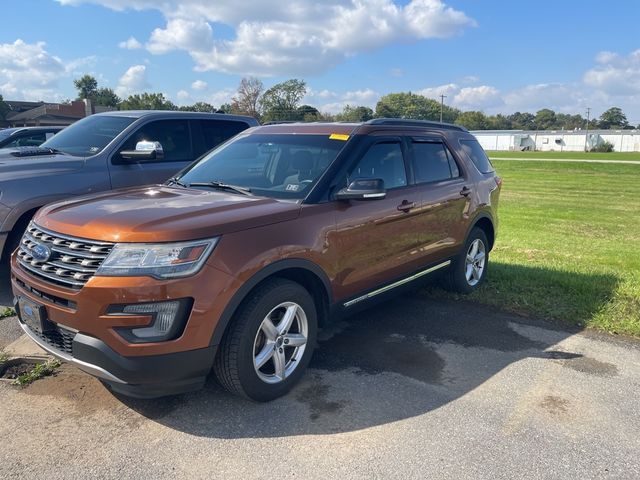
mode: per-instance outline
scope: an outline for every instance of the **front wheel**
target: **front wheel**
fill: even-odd
[[[444,279],[444,286],[449,290],[467,294],[472,292],[478,288],[485,279],[489,260],[489,251],[487,238],[485,232],[479,228],[474,228],[471,232],[460,255],[453,260],[451,266]]]
[[[317,327],[317,315],[314,301],[305,288],[294,282],[283,279],[272,279],[254,290],[240,307],[222,341],[214,366],[214,370],[219,382],[229,391],[257,401],[269,401],[286,394],[301,378],[311,358],[316,339]]]

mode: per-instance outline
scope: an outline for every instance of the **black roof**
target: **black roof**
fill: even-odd
[[[424,120],[395,118],[375,118],[364,123],[367,125],[389,125],[406,126],[427,127],[468,132],[468,130],[461,126],[448,123]]]
[[[248,116],[217,113],[195,112],[168,110],[119,110],[106,112],[94,114],[98,116],[113,116],[135,118],[149,117],[156,118],[170,118],[174,116],[182,118],[191,118],[214,119],[236,121],[241,121],[253,125],[259,125],[255,118]]]

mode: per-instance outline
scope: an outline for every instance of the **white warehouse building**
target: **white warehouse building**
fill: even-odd
[[[640,130],[595,130],[587,132],[583,130],[535,131],[513,130],[484,130],[470,132],[475,136],[485,150],[521,151],[526,150],[551,151],[584,151],[586,147],[590,149],[607,141],[611,143],[615,152],[640,152]]]

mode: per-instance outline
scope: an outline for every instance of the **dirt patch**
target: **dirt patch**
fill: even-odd
[[[544,410],[552,415],[558,416],[567,414],[569,407],[569,402],[568,400],[558,396],[548,395],[540,402],[540,405]]]
[[[44,362],[33,359],[19,359],[11,359],[4,362],[0,362],[0,379],[3,380],[12,381],[16,379],[21,375],[26,374],[32,370],[37,365]]]

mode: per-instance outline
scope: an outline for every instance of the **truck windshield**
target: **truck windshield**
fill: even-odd
[[[75,156],[90,156],[95,155],[102,151],[116,136],[135,120],[135,118],[122,117],[118,116],[101,116],[90,116],[78,121],[60,132],[42,144],[41,147],[54,149]]]
[[[206,188],[208,182],[221,183],[242,188],[256,195],[279,198],[300,199],[304,198],[326,169],[334,160],[346,142],[342,140],[332,139],[329,135],[315,134],[249,134],[242,135],[214,150],[192,166],[176,180],[187,186],[192,185],[198,188]]]

